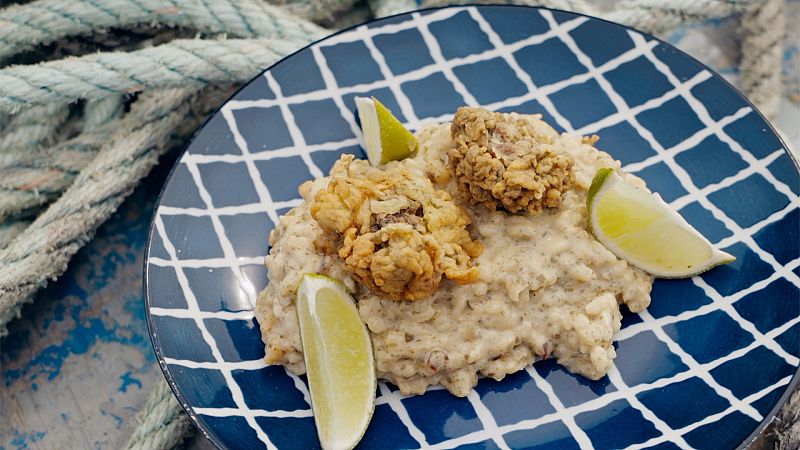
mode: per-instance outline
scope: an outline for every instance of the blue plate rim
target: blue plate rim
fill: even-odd
[[[633,27],[586,14],[541,6],[502,4],[481,4],[459,3],[443,6],[423,8],[374,19],[356,24],[325,36],[287,55],[263,70],[243,84],[219,105],[195,130],[177,157],[156,199],[155,208],[148,229],[142,268],[143,274],[142,290],[148,334],[159,366],[169,386],[182,408],[189,417],[193,425],[218,449],[223,450],[227,448],[219,439],[197,416],[193,408],[182,394],[168,368],[163,355],[150,312],[151,300],[148,291],[149,278],[147,268],[150,257],[158,207],[180,161],[208,122],[219,113],[222,108],[245,88],[268,71],[292,57],[322,42],[360,27],[416,12],[425,12],[453,8],[476,7],[499,7],[511,9],[519,8],[551,11],[579,16],[603,22],[635,32],[660,43],[675,51],[709,72],[715,79],[722,82],[747,104],[767,125],[771,133],[778,138],[784,151],[792,162],[796,171],[800,174],[800,164],[770,121],[742,92],[714,70],[695,58],[664,40]],[[778,401],[751,433],[735,449],[744,450],[760,435],[763,429],[773,422],[778,412],[800,383],[800,365],[792,377]]]

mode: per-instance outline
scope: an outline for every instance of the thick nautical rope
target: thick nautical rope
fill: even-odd
[[[12,111],[23,105],[41,105],[69,103],[82,98],[95,99],[109,95],[158,88],[168,88],[185,86],[200,87],[210,84],[243,82],[289,53],[321,36],[321,31],[316,30],[303,37],[205,40],[191,39],[176,40],[164,45],[128,52],[101,53],[30,65],[13,66],[0,71],[0,109]]]
[[[166,381],[162,380],[154,386],[144,406],[137,416],[137,426],[133,432],[127,445],[127,449],[136,450],[170,449],[175,447],[181,443],[192,428],[190,420],[180,407],[175,399],[174,395]]]
[[[13,6],[0,10],[0,60],[38,45],[52,42],[62,38],[84,34],[111,27],[122,28],[137,24],[150,23],[166,26],[187,28],[206,33],[223,33],[242,38],[269,37],[280,39],[302,38],[322,30],[306,20],[329,16],[352,5],[352,1],[292,2],[284,9],[259,0],[175,0],[168,2],[161,0],[38,0],[27,4]],[[294,16],[290,11],[301,14]]]
[[[777,112],[782,88],[782,83],[780,67],[783,56],[783,49],[784,31],[786,27],[785,6],[784,0],[768,0],[746,8],[741,21],[742,38],[740,70],[740,87],[758,107],[760,111],[770,117],[774,116]]]
[[[0,224],[8,217],[16,218],[30,216],[37,212],[38,207],[59,196],[71,183],[80,170],[93,159],[97,150],[107,139],[107,134],[114,119],[121,115],[123,107],[123,96],[115,95],[88,102],[85,108],[81,135],[52,146],[37,146],[46,136],[38,139],[36,135],[26,141],[22,139],[5,147],[0,146]],[[46,114],[52,109],[50,106],[34,107],[25,111]],[[29,129],[29,127],[16,128],[14,135],[18,137],[20,131]],[[4,247],[2,238],[0,240],[0,248]],[[49,131],[52,135],[54,131],[51,126]],[[39,119],[46,121],[46,116]]]
[[[781,409],[775,418],[775,425],[772,433],[775,439],[775,450],[795,450],[800,448],[800,389],[794,391],[786,403]]]
[[[324,34],[324,30],[310,22],[294,17],[275,7],[253,0],[225,0],[214,3],[216,10],[224,4],[232,5],[239,23],[259,22],[246,30],[256,30],[262,37],[249,39],[193,40],[176,40],[164,45],[126,53],[118,52],[96,54],[27,66],[13,66],[0,70],[0,85],[13,92],[4,97],[7,110],[34,105],[65,105],[79,98],[98,99],[109,95],[177,86],[199,88],[207,84],[236,83],[250,78],[280,58]],[[4,200],[0,220],[7,219],[15,225],[0,227],[0,241],[7,248],[0,250],[0,261],[15,260],[11,254],[25,236],[14,237],[20,230],[26,216],[55,197],[68,186],[86,159],[77,158],[66,168],[59,158],[45,159],[48,155],[63,154],[65,148],[82,152],[90,157],[99,137],[108,134],[106,129],[85,132],[53,149],[40,150],[35,165],[19,153],[19,146],[4,153],[6,162],[18,162],[22,164],[2,166],[6,172],[0,187],[0,199]],[[4,334],[7,321],[18,315],[21,305],[30,299],[30,292],[61,274],[67,265],[41,258],[42,267],[32,273],[21,269],[31,269],[20,261],[0,280],[0,336]],[[197,12],[198,2],[194,0],[173,0],[172,4],[192,18],[191,23],[198,27],[209,27],[210,17],[221,23],[229,23],[206,7],[204,16]],[[32,16],[25,8],[53,10],[60,0],[42,0],[25,5],[0,10],[3,25],[21,23],[16,17],[8,14],[9,9],[23,17]],[[4,130],[4,134],[12,135],[21,127],[12,122]],[[116,0],[119,5],[141,5],[147,1]],[[80,11],[98,11],[87,3],[84,9],[68,14],[73,20]],[[73,22],[87,22],[94,16],[85,12],[83,17]],[[38,250],[55,254],[55,249],[42,245]],[[130,120],[127,115],[119,119],[118,129]],[[316,9],[307,2],[302,4],[306,10]],[[14,49],[24,48],[24,43],[16,42]],[[58,33],[49,33],[50,37],[63,35],[63,30]],[[73,254],[81,246],[69,246]],[[351,0],[342,0],[341,4],[350,6]],[[86,236],[95,228],[86,228]],[[19,120],[26,127],[28,121]]]
[[[411,11],[417,8],[417,2],[414,0],[370,0],[369,5],[374,17],[378,18]]]
[[[353,8],[355,0],[272,0],[280,6],[257,0],[103,0],[39,0],[0,9],[0,218],[0,261],[5,271],[0,276],[0,336],[5,333],[5,325],[47,280],[60,276],[71,256],[87,241],[172,143],[180,142],[223,97],[224,90],[203,88],[209,85],[241,83],[285,55],[328,32],[312,22],[342,27],[366,18],[364,10]],[[774,113],[780,89],[780,53],[783,25],[782,0],[622,0],[611,13],[603,14],[585,0],[505,0],[509,3],[539,5],[597,15],[655,33],[683,24],[742,13],[742,89],[768,114]],[[206,38],[201,40],[174,40],[163,45],[124,52],[107,52],[30,65],[3,67],[2,60],[48,43],[109,28],[126,28],[144,24],[194,30]],[[146,406],[138,415],[139,426],[131,437],[129,448],[171,448],[180,442],[191,427],[165,381],[160,378]],[[377,17],[416,9],[416,0],[369,0],[369,9]],[[142,92],[127,114],[122,111],[125,94]],[[430,0],[420,2],[424,7],[461,2]],[[74,101],[88,99],[74,120]]]
[[[82,169],[68,189],[0,252],[0,263],[6,270],[0,272],[0,323],[6,323],[17,314],[22,303],[49,280],[63,273],[71,256],[87,242],[97,227],[109,217],[157,161],[159,155],[176,143],[182,142],[211,110],[219,104],[231,90],[211,87],[202,92],[195,88],[175,88],[144,93],[123,120],[115,121],[116,127],[102,129],[107,133],[92,160]]]
[[[53,139],[58,129],[68,117],[69,111],[68,105],[64,103],[50,103],[34,108],[28,108],[10,117],[8,124],[0,137],[0,153],[5,153],[12,149],[26,151],[37,146],[48,143]]]
[[[101,148],[97,157],[83,169],[69,189],[0,253],[0,263],[5,269],[0,274],[0,320],[3,324],[9,320],[8,314],[17,311],[17,300],[28,298],[50,278],[63,272],[71,256],[90,239],[90,233],[115,210],[139,179],[145,175],[156,161],[170,133],[187,114],[189,107],[186,100],[195,93],[196,89],[175,89],[146,95],[136,103],[124,126]]]

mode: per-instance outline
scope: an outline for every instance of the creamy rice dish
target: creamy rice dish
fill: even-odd
[[[299,189],[304,202],[282,217],[268,238],[272,247],[266,262],[270,282],[258,298],[256,313],[266,347],[267,363],[283,365],[297,375],[305,372],[295,301],[296,289],[304,273],[321,273],[342,281],[352,293],[372,341],[378,377],[395,383],[403,394],[422,394],[429,385],[442,385],[456,396],[466,396],[482,374],[498,380],[540,359],[554,358],[570,371],[595,380],[607,374],[616,355],[611,340],[620,327],[620,304],[637,313],[649,305],[653,277],[621,260],[599,243],[586,229],[586,193],[597,170],[608,166],[620,170],[620,163],[594,147],[596,139],[558,133],[536,115],[498,114],[478,108],[459,108],[452,123],[432,125],[417,132],[419,148],[415,156],[376,168],[345,155],[333,167],[331,176],[303,184]],[[644,188],[644,181],[625,173],[628,182]]]

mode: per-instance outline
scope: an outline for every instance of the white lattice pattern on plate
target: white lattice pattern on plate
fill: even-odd
[[[193,320],[212,353],[213,363],[166,357],[163,362],[168,366],[219,370],[230,389],[236,408],[193,408],[195,415],[215,417],[242,416],[267,448],[276,448],[256,418],[311,417],[311,408],[268,411],[248,408],[233,372],[263,369],[263,360],[226,362],[204,320],[252,320],[251,311],[202,311],[184,269],[230,268],[251,307],[261,286],[254,286],[242,267],[262,264],[263,256],[238,256],[220,218],[242,214],[264,213],[276,224],[281,211],[299,204],[301,199],[275,201],[255,162],[298,156],[313,177],[323,177],[323,171],[311,157],[318,152],[337,152],[357,144],[361,134],[352,110],[346,106],[344,96],[385,88],[393,94],[408,127],[415,130],[427,124],[449,120],[451,116],[419,117],[402,84],[441,73],[468,105],[479,102],[454,72],[455,68],[499,58],[508,65],[525,88],[525,94],[484,105],[491,109],[511,109],[530,101],[539,103],[559,127],[570,133],[589,134],[625,122],[656,151],[653,156],[625,165],[627,171],[639,172],[663,162],[687,193],[670,202],[678,210],[696,201],[733,234],[715,243],[722,247],[743,244],[769,265],[773,271],[768,277],[730,295],[723,295],[699,276],[691,279],[712,301],[693,310],[655,318],[647,312],[640,314],[642,321],[625,327],[616,337],[620,342],[650,331],[689,369],[648,383],[628,385],[615,367],[608,375],[614,390],[590,401],[565,407],[549,382],[531,367],[526,370],[556,411],[531,420],[499,426],[478,393],[473,392],[467,397],[482,425],[481,430],[431,445],[422,431],[413,422],[403,402],[404,397],[381,382],[377,403],[389,405],[420,447],[445,448],[492,439],[498,448],[510,448],[504,437],[511,432],[561,420],[581,447],[592,448],[592,440],[574,419],[578,414],[599,409],[619,400],[625,400],[653,425],[660,435],[628,448],[643,448],[669,441],[682,448],[690,448],[683,435],[738,410],[758,422],[764,419],[753,403],[790,382],[791,375],[742,399],[716,381],[710,371],[757,348],[764,347],[793,367],[800,362],[775,340],[800,321],[800,316],[764,334],[734,309],[733,303],[781,278],[800,288],[800,278],[796,273],[800,258],[783,265],[751,237],[765,227],[782,219],[800,206],[798,195],[767,168],[784,153],[782,148],[774,148],[765,158],[757,158],[725,132],[725,127],[752,114],[747,106],[715,121],[703,103],[694,97],[691,89],[714,76],[705,69],[682,81],[654,52],[659,43],[635,32],[627,31],[635,46],[596,67],[569,32],[591,19],[579,16],[559,23],[550,11],[540,10],[549,27],[548,31],[506,44],[476,7],[440,9],[425,14],[414,13],[405,21],[356,28],[314,45],[309,49],[324,80],[324,88],[285,97],[280,84],[268,70],[263,76],[275,98],[230,101],[220,109],[241,154],[210,155],[187,152],[180,162],[188,171],[204,204],[203,208],[159,206],[154,229],[163,244],[169,258],[151,256],[146,264],[174,269],[188,308],[150,307],[150,315]],[[675,430],[639,401],[635,395],[697,376],[730,404],[727,409]],[[664,326],[679,323],[717,311],[725,313],[751,336],[752,342],[716,360],[700,363],[663,330]],[[789,204],[755,224],[743,228],[708,197],[756,174],[764,178],[775,190],[789,198]],[[748,167],[715,183],[700,188],[675,158],[710,136],[715,136],[740,157]],[[587,71],[541,87],[520,65],[515,55],[518,50],[556,38],[571,51]],[[164,226],[164,218],[174,216],[208,217],[222,250],[222,258],[181,259]],[[629,106],[605,74],[642,56],[671,83],[671,89],[636,106]],[[638,114],[661,106],[677,97],[686,101],[704,126],[677,144],[665,147],[638,118]],[[244,164],[259,201],[235,206],[216,207],[199,168],[205,164]],[[293,145],[264,151],[250,148],[238,128],[234,112],[245,109],[278,107]],[[363,41],[384,79],[368,83],[340,88],[322,50],[327,47]],[[290,106],[331,98],[353,136],[330,142],[308,144]],[[593,80],[600,86],[616,111],[593,122],[576,128],[549,97],[565,89]],[[493,45],[489,50],[463,57],[445,58],[429,25],[452,18],[465,11]],[[419,30],[433,63],[395,76],[373,38],[412,29]],[[308,391],[301,378],[291,375],[296,388],[308,402]]]

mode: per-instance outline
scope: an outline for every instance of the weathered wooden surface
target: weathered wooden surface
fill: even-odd
[[[123,445],[134,426],[134,414],[144,402],[150,385],[160,374],[147,333],[142,295],[142,262],[147,230],[154,203],[167,172],[168,162],[155,171],[71,263],[67,273],[41,293],[35,304],[25,307],[22,318],[10,324],[10,335],[0,342],[2,354],[0,376],[3,397],[0,415],[0,447],[57,449],[74,448],[118,448]]]

